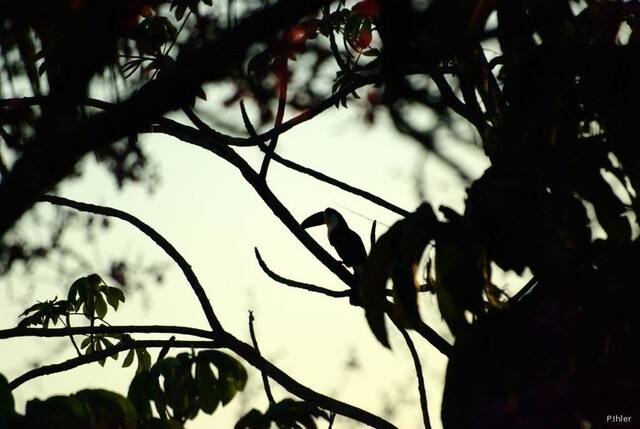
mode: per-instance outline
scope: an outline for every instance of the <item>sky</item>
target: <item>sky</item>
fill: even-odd
[[[203,150],[162,135],[144,136],[143,143],[161,177],[159,188],[150,195],[143,186],[131,186],[119,191],[108,173],[89,155],[82,163],[84,176],[61,184],[57,194],[80,201],[111,206],[132,213],[164,235],[192,265],[225,329],[249,343],[248,310],[254,311],[256,329],[262,354],[303,384],[385,417],[401,428],[422,427],[417,386],[410,355],[400,335],[390,327],[392,351],[380,345],[369,330],[362,309],[349,305],[346,299],[336,299],[286,287],[271,280],[260,269],[253,253],[256,246],[270,268],[284,277],[340,290],[345,287],[289,233],[233,166]],[[394,131],[383,113],[371,128],[363,123],[361,109],[333,109],[281,136],[278,146],[279,155],[373,193],[405,209],[414,210],[420,203],[417,184],[436,209],[442,203],[459,211],[463,210],[466,184],[436,158]],[[129,293],[127,303],[107,319],[113,324],[172,324],[206,328],[206,320],[191,290],[177,268],[151,241],[132,227],[114,219],[111,228],[91,242],[78,234],[77,249],[96,262],[96,271],[110,255],[124,256],[129,260],[157,261],[170,267],[163,285],[148,284],[145,293]],[[368,250],[371,222],[376,219],[378,237],[400,217],[356,196],[272,163],[268,175],[268,184],[299,221],[330,206],[342,213],[351,228],[361,235]],[[95,364],[64,373],[30,381],[13,392],[20,407],[31,398],[72,393],[87,387],[109,389],[125,394],[134,369],[121,369],[120,362],[109,361],[104,368]],[[73,357],[71,345],[62,348],[66,340],[3,340],[0,369],[10,380],[27,370],[34,357],[45,353],[47,364]],[[212,415],[187,424],[188,428],[228,427],[251,408],[267,410],[258,372],[251,371],[247,394]],[[434,428],[439,428],[439,411],[446,359],[420,337],[412,334],[420,353]],[[14,327],[23,308],[15,304],[17,297],[30,302],[61,296],[75,278],[69,278],[67,284],[54,284],[46,278],[33,290],[25,291],[13,280],[0,316],[0,328]],[[442,135],[443,149],[459,160],[471,177],[479,177],[489,164],[480,150]],[[419,299],[425,321],[451,342],[451,337],[436,308],[434,296],[425,293]],[[336,256],[327,239],[325,227],[308,230],[328,252]],[[263,157],[255,149],[240,152],[257,169]],[[333,427],[358,427],[339,419]],[[275,387],[276,400],[291,396]],[[239,109],[235,108],[222,113],[240,118]],[[384,413],[397,405],[394,415]]]

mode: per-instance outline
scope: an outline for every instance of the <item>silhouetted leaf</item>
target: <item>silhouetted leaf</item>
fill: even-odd
[[[74,396],[88,406],[91,411],[92,420],[95,422],[93,427],[96,429],[109,429],[113,428],[124,429],[136,429],[137,425],[137,416],[135,408],[131,402],[126,398],[116,393],[101,389],[87,389],[79,392]]]
[[[220,401],[220,394],[219,383],[210,366],[209,362],[201,360],[198,360],[196,364],[196,380],[200,397],[200,407],[204,413],[211,414],[216,410]]]

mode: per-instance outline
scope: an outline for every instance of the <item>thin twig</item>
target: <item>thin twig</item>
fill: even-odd
[[[311,292],[318,293],[332,297],[337,298],[347,297],[351,294],[350,290],[335,291],[333,290],[318,286],[293,280],[287,279],[270,270],[262,258],[257,248],[254,248],[256,258],[263,271],[271,278],[277,282],[291,287],[305,290]]]
[[[395,205],[373,194],[333,178],[315,170],[308,168],[286,159],[277,154],[272,154],[273,160],[293,170],[310,176],[318,180],[329,184],[345,191],[361,197],[402,216],[407,216],[410,212]]]
[[[278,106],[274,123],[274,129],[280,127],[283,122],[286,105],[287,92],[288,88],[288,62],[286,57],[279,60],[276,66],[276,78],[279,85]],[[267,171],[272,156],[275,152],[278,141],[279,134],[277,134],[272,137],[269,145],[264,157],[260,170],[260,177],[266,180]]]
[[[261,354],[258,343],[254,328],[254,321],[255,319],[252,311],[249,311],[249,323],[250,335],[252,342],[254,348],[258,354]],[[268,378],[264,371],[261,371],[261,375],[263,383],[265,393],[270,404],[275,404],[276,402],[272,393]]]
[[[403,337],[411,354],[415,370],[418,383],[418,389],[420,398],[420,402],[424,426],[425,429],[431,429],[428,407],[426,392],[423,373],[419,355],[413,342],[407,331],[401,326],[395,318],[392,318],[392,321]]]
[[[372,227],[370,233],[370,247],[372,250],[376,240],[376,230],[377,222],[375,219],[372,224]]]
[[[419,320],[415,326],[411,326],[413,330],[420,335],[442,354],[448,357],[452,356],[453,346],[437,333],[436,331],[421,320]],[[385,311],[388,317],[392,320],[394,324],[399,323],[394,320],[394,311],[391,303],[387,302],[385,306]]]
[[[245,128],[247,131],[251,139],[254,139],[259,146],[262,143],[259,138],[259,136],[256,131],[249,117],[245,107],[244,100],[240,100],[240,106],[241,114]]]
[[[131,224],[150,238],[172,258],[182,271],[193,290],[204,312],[210,326],[215,333],[223,330],[223,329],[209,301],[207,296],[194,271],[186,260],[169,241],[148,225],[129,213],[112,208],[79,202],[57,196],[45,195],[39,200],[56,205],[69,207],[81,211],[88,212],[118,218]]]

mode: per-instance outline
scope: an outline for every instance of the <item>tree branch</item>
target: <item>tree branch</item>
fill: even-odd
[[[250,335],[254,348],[258,354],[261,354],[259,348],[257,339],[254,328],[254,321],[255,319],[252,311],[249,311],[249,325]],[[266,396],[270,404],[275,404],[276,402],[271,390],[268,377],[264,372],[261,372],[261,375]]]
[[[276,80],[279,86],[278,106],[274,123],[274,128],[282,127],[286,105],[289,75],[287,58],[285,57],[277,61],[276,68]],[[259,174],[265,181],[271,157],[274,153],[277,146],[279,134],[275,134],[271,139],[270,143],[266,149],[262,164],[260,170]]]
[[[39,377],[67,371],[78,367],[105,359],[122,351],[134,349],[156,347],[160,348],[169,344],[173,347],[194,348],[220,348],[219,344],[214,341],[187,341],[153,340],[132,340],[128,341],[123,341],[111,347],[102,350],[72,358],[61,363],[42,366],[31,370],[11,381],[8,386],[11,391],[28,381]]]
[[[122,325],[118,326],[71,327],[59,328],[16,328],[0,330],[0,340],[4,339],[20,337],[64,337],[70,335],[78,335],[101,334],[116,335],[136,333],[149,334],[163,333],[170,334],[178,334],[210,339],[215,339],[215,334],[209,331],[189,327],[160,325],[141,326],[137,325]]]
[[[392,321],[403,337],[411,354],[413,361],[417,378],[421,409],[423,418],[423,421],[425,429],[431,429],[428,407],[424,377],[419,355],[411,338],[408,333],[396,320],[392,318]]]
[[[113,208],[78,202],[60,197],[47,195],[40,198],[40,201],[47,202],[56,205],[69,207],[77,210],[106,216],[115,217],[128,222],[150,238],[172,258],[182,271],[198,300],[204,312],[208,322],[214,332],[221,332],[223,329],[209,301],[205,291],[191,267],[184,257],[175,248],[170,242],[148,225],[129,213],[119,210]]]
[[[275,153],[272,156],[273,160],[288,168],[310,176],[320,181],[327,183],[340,189],[368,200],[371,202],[400,215],[406,217],[410,212],[395,205],[373,194],[343,182],[317,171],[288,160]]]
[[[269,277],[277,282],[291,287],[305,290],[311,292],[318,293],[335,298],[349,297],[352,291],[348,290],[336,291],[310,284],[284,278],[270,270],[262,258],[257,248],[254,248],[256,258],[261,268]]]

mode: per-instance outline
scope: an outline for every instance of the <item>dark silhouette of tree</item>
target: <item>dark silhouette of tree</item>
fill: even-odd
[[[108,306],[117,309],[121,294],[98,276],[83,277],[71,286],[68,299],[37,304],[26,311],[21,327],[0,333],[2,338],[34,335],[69,336],[79,355],[72,361],[32,371],[9,383],[1,382],[0,427],[20,419],[32,426],[66,407],[84,410],[75,416],[81,424],[102,419],[101,407],[119,409],[124,427],[178,427],[201,411],[210,413],[244,387],[243,365],[216,349],[228,349],[262,372],[270,408],[246,414],[236,427],[315,427],[315,419],[343,415],[377,428],[395,427],[380,417],[308,389],[261,357],[255,335],[250,346],[225,331],[189,263],[157,232],[129,213],[60,198],[51,194],[62,179],[76,174],[76,162],[91,152],[112,171],[120,187],[145,175],[146,155],[136,141],[140,133],[161,133],[206,150],[232,164],[293,235],[346,286],[341,292],[286,278],[268,268],[256,249],[257,260],[267,275],[283,284],[329,295],[363,307],[373,335],[388,348],[387,320],[401,331],[413,356],[425,426],[430,427],[421,363],[406,329],[412,329],[449,358],[442,409],[444,428],[542,428],[604,427],[620,416],[633,425],[640,420],[640,322],[638,315],[640,278],[634,266],[640,256],[638,229],[640,174],[640,107],[640,7],[637,2],[546,0],[364,0],[358,1],[294,0],[229,2],[215,9],[211,0],[135,1],[0,1],[2,66],[0,197],[1,264],[5,273],[16,263],[45,259],[63,247],[57,238],[72,222],[58,224],[49,247],[33,247],[10,228],[36,204],[46,203],[124,220],[152,239],[179,265],[206,315],[211,330],[197,332],[184,327],[103,327]],[[424,203],[412,212],[277,155],[278,136],[331,108],[364,104],[367,122],[386,109],[398,131],[411,137],[465,178],[464,172],[436,143],[435,131],[467,122],[492,165],[469,185],[464,213]],[[351,244],[360,257],[362,245],[339,213],[330,208],[304,221],[296,220],[268,186],[269,164],[278,163],[358,195],[403,216],[373,243],[366,259],[349,257]],[[140,364],[127,400],[109,392],[87,391],[16,416],[9,390],[32,378],[104,359],[126,349]],[[194,108],[196,97],[207,99],[201,85],[225,80],[233,85],[236,93],[224,105],[241,107],[243,134],[212,129]],[[457,339],[451,346],[421,319],[418,295],[435,292],[443,318]],[[511,297],[491,281],[492,266],[522,274],[527,267],[534,277]],[[330,242],[345,261],[336,260],[302,228],[326,222]],[[126,88],[126,92],[110,99],[91,99],[92,78],[106,76],[108,86]],[[146,343],[132,338],[136,331],[200,336],[199,342],[174,339]],[[265,153],[261,169],[255,170],[238,154],[237,147],[250,147]],[[84,313],[88,327],[49,328],[73,312]],[[411,115],[425,108],[438,119],[431,128],[417,127]],[[268,381],[277,382],[298,398],[275,402]],[[166,359],[167,350],[183,346],[204,350]],[[123,285],[127,265],[114,265],[110,277]],[[336,74],[330,92],[318,83],[327,69]],[[146,347],[164,347],[161,358],[152,366]],[[190,123],[182,123],[164,115],[180,109]],[[242,102],[254,103],[260,119],[251,119]],[[285,109],[295,109],[301,113],[285,122]],[[156,387],[158,375],[177,381]],[[596,228],[607,238],[591,239]],[[358,100],[364,87],[370,90],[365,100]],[[182,397],[169,392],[179,386]],[[153,400],[158,417],[149,412]],[[86,336],[79,346],[73,338]]]

